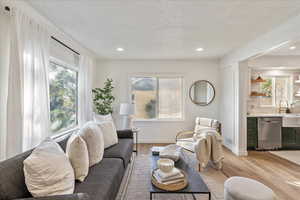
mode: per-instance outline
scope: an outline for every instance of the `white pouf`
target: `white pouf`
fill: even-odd
[[[275,195],[273,191],[268,187],[261,183],[255,180],[247,178],[241,177],[232,177],[228,179],[227,179],[224,184],[224,199],[227,200],[275,200]]]

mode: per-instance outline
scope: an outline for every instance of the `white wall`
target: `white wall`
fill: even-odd
[[[140,142],[147,143],[167,143],[174,142],[175,137],[177,132],[181,130],[192,130],[194,126],[194,120],[196,116],[214,118],[218,119],[218,113],[220,95],[219,72],[219,64],[217,60],[204,60],[194,61],[172,60],[131,60],[127,61],[98,61],[97,66],[94,70],[94,87],[102,87],[106,78],[113,78],[115,87],[114,95],[116,96],[115,111],[114,117],[118,124],[120,123],[120,119],[117,114],[119,102],[129,102],[129,85],[128,80],[130,76],[137,73],[139,74],[143,73],[148,74],[178,74],[184,76],[184,84],[185,120],[180,122],[135,122],[135,126],[140,127],[141,131],[139,136]],[[203,107],[195,105],[188,99],[188,90],[190,86],[195,80],[209,80],[215,86],[216,92],[216,97],[213,103],[207,106]]]
[[[240,48],[235,50],[224,57],[220,62],[220,67],[225,70],[235,71],[231,73],[235,74],[233,83],[236,83],[233,88],[228,88],[227,92],[231,94],[231,93],[235,92],[235,96],[238,97],[236,101],[230,101],[224,96],[220,99],[220,103],[226,101],[226,103],[220,104],[220,113],[224,113],[227,109],[235,110],[234,116],[228,116],[227,122],[223,126],[232,127],[224,132],[223,133],[224,137],[232,137],[231,139],[238,143],[233,143],[227,147],[231,149],[231,150],[238,155],[247,155],[246,146],[246,114],[247,110],[246,103],[246,99],[247,92],[245,92],[248,84],[245,77],[247,77],[248,71],[242,68],[247,68],[248,65],[243,62],[249,58],[267,52],[272,49],[290,41],[295,41],[300,38],[300,15],[290,19],[286,22],[269,32],[261,36],[250,42],[246,45]],[[231,80],[231,76],[227,76],[223,73],[221,73],[222,85]],[[234,125],[229,121],[236,120]],[[234,130],[233,134],[229,131]],[[223,120],[224,115],[220,120]]]
[[[220,90],[221,94],[220,99],[220,104],[219,109],[223,111],[219,113],[220,121],[222,121],[222,133],[224,140],[224,145],[230,149],[234,146],[238,143],[234,140],[236,139],[234,132],[235,134],[235,128],[236,120],[234,120],[235,116],[236,108],[231,105],[235,105],[236,100],[235,81],[235,75],[236,77],[235,71],[233,67],[228,67],[226,68],[221,68],[220,71]]]

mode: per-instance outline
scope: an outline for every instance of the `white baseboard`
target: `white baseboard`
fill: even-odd
[[[224,142],[223,145],[227,148],[232,151],[232,144],[230,143]]]
[[[238,155],[238,153],[232,144],[233,143],[229,143],[225,142],[222,144],[233,153],[236,155]]]
[[[248,156],[248,151],[247,150],[245,151],[239,150],[237,153],[238,156]]]
[[[248,156],[248,151],[247,150],[243,151],[245,150],[241,150],[239,149],[236,148],[232,149],[232,151],[235,155],[240,156]]]
[[[225,142],[222,144],[227,148],[233,153],[237,156],[248,156],[248,152],[246,149],[246,151],[238,149],[233,146],[231,146],[233,145]]]

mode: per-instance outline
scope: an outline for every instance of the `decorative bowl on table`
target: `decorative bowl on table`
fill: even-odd
[[[168,172],[172,171],[172,170],[174,167],[174,161],[170,159],[162,158],[158,160],[157,161],[157,165],[160,170],[167,173]]]

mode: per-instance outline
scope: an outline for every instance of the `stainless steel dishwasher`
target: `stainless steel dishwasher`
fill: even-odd
[[[282,118],[280,117],[260,117],[262,118],[258,118],[258,149],[263,150],[268,150],[281,148],[282,146],[281,130],[282,124]]]

